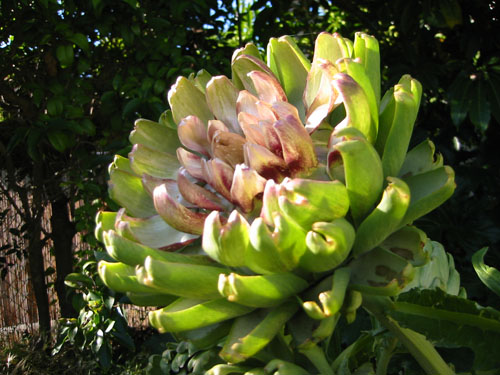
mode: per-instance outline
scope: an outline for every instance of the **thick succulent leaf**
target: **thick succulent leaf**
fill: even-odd
[[[484,256],[489,249],[486,247],[473,254],[472,258],[472,263],[475,270],[482,282],[491,290],[500,297],[500,272],[498,269],[489,266],[484,263]]]
[[[175,301],[179,297],[166,294],[154,293],[139,293],[127,292],[126,294],[129,299],[134,305],[139,306],[148,306],[159,307],[168,305]]]
[[[149,256],[157,260],[179,263],[209,265],[213,263],[211,261],[208,257],[200,255],[186,255],[179,253],[163,251],[146,246],[132,241],[121,236],[112,230],[110,230],[104,233],[104,243],[107,251],[110,256],[117,261],[130,265],[130,266],[143,265],[146,258]]]
[[[144,119],[137,119],[134,124],[134,130],[130,133],[129,140],[131,144],[141,144],[155,151],[164,152],[175,155],[176,149],[180,146],[180,142],[178,138],[177,133],[175,130],[160,123]]]
[[[301,367],[295,364],[278,359],[274,359],[265,366],[265,370],[267,374],[274,375],[310,375],[310,373]]]
[[[152,216],[157,214],[153,204],[151,197],[144,188],[142,183],[141,178],[117,166],[119,166],[124,158],[115,158],[115,162],[111,164],[109,169],[110,179],[108,182],[108,190],[110,198],[126,209],[127,213],[135,217],[139,217],[143,218]]]
[[[144,267],[137,268],[136,273],[137,278],[141,283],[164,293],[192,299],[214,299],[220,297],[217,287],[219,275],[230,272],[224,268],[199,264],[190,264],[157,260],[148,255],[144,262]]]
[[[249,245],[249,232],[250,226],[246,220],[238,211],[234,210],[230,215],[227,221],[224,224],[220,212],[214,211],[206,218],[204,226],[202,241],[202,246],[205,252],[213,259],[222,264],[233,267],[245,266],[245,256],[246,250]]]
[[[207,71],[203,69],[202,69],[198,71],[194,77],[189,77],[190,79],[198,89],[204,93],[205,93],[206,89],[208,83],[212,77],[212,75]]]
[[[243,55],[249,55],[257,58],[262,61],[262,57],[257,46],[255,44],[251,43],[246,43],[244,47],[239,48],[234,51],[231,60],[231,62],[235,62],[234,61],[238,56]]]
[[[454,180],[455,174],[452,168],[448,166],[444,166],[415,176],[410,176],[404,180],[408,185],[410,189],[411,198],[409,206],[405,216],[402,221],[401,225],[409,224],[420,217],[428,213],[436,208],[446,201],[454,192],[456,185]]]
[[[301,120],[305,119],[305,110],[302,101],[302,96],[304,91],[308,73],[310,69],[310,62],[300,50],[293,39],[288,36],[284,36],[277,39],[271,38],[268,44],[267,51],[267,56],[268,64],[279,80],[288,98],[288,101],[298,109]]]
[[[175,154],[172,154],[151,149],[141,144],[135,144],[129,155],[128,154],[132,169],[136,175],[141,176],[145,174],[158,178],[165,178],[163,179],[173,178],[177,175],[177,171],[180,166],[180,164]]]
[[[203,230],[204,221],[208,214],[201,212],[196,212],[191,210],[179,202],[181,197],[176,184],[174,180],[170,180],[161,185],[156,187],[153,195],[155,207],[158,213],[169,225],[178,230],[187,233],[198,235],[202,234]]]
[[[168,93],[168,98],[174,121],[178,124],[184,118],[191,115],[198,117],[205,125],[210,120],[214,118],[206,102],[204,93],[197,88],[191,81],[184,77],[179,77]]]
[[[424,335],[438,346],[450,347],[463,346],[474,350],[474,369],[479,370],[499,369],[500,365],[500,358],[498,354],[498,343],[500,339],[500,312],[492,309],[479,306],[476,302],[447,294],[440,289],[428,290],[414,290],[401,294],[387,313],[403,326],[414,330]]]
[[[376,247],[398,228],[408,208],[410,201],[410,191],[408,186],[404,181],[394,177],[387,177],[389,182],[383,193],[381,201],[369,215],[362,221],[357,230],[355,242],[353,248],[353,253],[356,257]]]
[[[288,301],[277,307],[270,309],[260,309],[241,317],[236,318],[228,337],[219,355],[227,362],[232,363],[239,363],[253,356],[269,344],[276,335],[280,332],[284,325],[298,309],[298,304],[294,301]]]
[[[155,293],[156,291],[152,288],[140,283],[135,274],[135,267],[123,263],[115,262],[100,261],[98,264],[98,273],[104,284],[114,291],[123,293],[127,292],[138,293]]]
[[[368,101],[369,106],[370,110],[370,114],[372,122],[375,128],[375,135],[378,131],[379,112],[378,109],[378,100],[377,98],[369,76],[368,76],[364,65],[358,61],[352,59],[346,58],[336,62],[336,64],[340,71],[347,74],[351,77],[360,85],[364,92]]]
[[[236,111],[236,99],[237,101],[239,91],[227,77],[223,76],[216,76],[209,81],[206,90],[206,97],[208,105],[215,117],[217,119],[221,121],[229,128],[236,133],[242,134],[241,128],[240,128]]]
[[[187,245],[191,243],[200,236],[194,235],[178,231],[170,226],[158,215],[152,216],[148,218],[134,218],[127,215],[121,209],[117,215],[114,227],[109,229],[114,229],[122,236],[131,240],[156,249],[173,250]]]
[[[162,113],[158,121],[160,124],[168,128],[175,130],[177,129],[177,124],[174,120],[173,118],[172,111],[168,109]]]
[[[281,210],[305,229],[308,230],[314,222],[323,221],[331,221],[345,216],[349,208],[349,201],[348,190],[342,182],[338,181],[321,181],[297,178],[293,179],[286,178],[280,185],[278,193],[278,203]]]
[[[344,300],[349,283],[351,274],[351,268],[347,267],[343,267],[335,270],[333,276],[333,281],[332,290],[324,292],[319,295],[319,298],[326,316],[333,316],[339,312],[341,308],[344,303]]]
[[[380,54],[378,41],[375,37],[361,32],[356,32],[354,42],[354,58],[359,58],[364,66],[374,91],[377,102],[377,106],[380,101],[380,89],[381,85],[380,72]]]
[[[276,212],[273,217],[274,230],[271,231],[265,223],[262,218],[256,218],[253,222],[250,228],[250,240],[251,244],[246,251],[246,258],[247,266],[256,272],[260,273],[279,272],[296,268],[306,248],[305,241],[306,232],[297,225],[294,221]],[[267,271],[263,272],[259,271],[260,267],[262,267]],[[257,261],[256,265],[252,264]]]
[[[381,246],[406,259],[414,266],[418,267],[427,264],[430,258],[430,255],[424,248],[428,240],[425,232],[413,226],[406,226],[393,233],[382,242]]]
[[[367,140],[372,144],[374,144],[377,136],[377,126],[372,118],[369,98],[362,86],[355,81],[352,77],[344,73],[339,73],[334,76],[333,83],[340,95],[346,111],[346,118],[338,125],[341,127],[354,127],[363,133]]]
[[[229,332],[233,323],[232,321],[225,321],[206,326],[197,329],[186,331],[179,332],[175,334],[176,339],[184,341],[188,341],[190,344],[194,345],[196,349],[203,350],[212,348],[219,343],[221,339],[225,337]]]
[[[115,224],[117,213],[115,212],[99,211],[96,216],[95,236],[100,242],[104,242],[103,235],[105,231],[111,230],[115,228]]]
[[[204,159],[200,156],[188,151],[183,148],[177,148],[177,158],[182,167],[186,169],[189,174],[193,177],[203,181],[205,177],[203,171],[203,161]]]
[[[202,161],[203,180],[207,181],[215,190],[225,198],[230,201],[231,199],[231,195],[230,191],[232,184],[234,170],[229,164],[218,158],[207,160]]]
[[[306,250],[300,260],[300,267],[311,272],[323,272],[334,268],[341,264],[348,256],[352,247],[356,235],[353,227],[347,220],[340,218],[329,222],[317,222],[313,224],[305,239],[307,245]]]
[[[299,277],[291,273],[278,273],[266,275],[246,276],[232,273],[228,275],[226,274],[220,274],[218,287],[220,294],[227,298],[229,301],[252,307],[271,307],[279,305],[288,298],[304,290],[309,285],[306,281]]]
[[[165,308],[149,312],[149,318],[150,324],[161,332],[179,332],[197,329],[228,320],[249,313],[255,309],[250,307],[230,302],[223,298],[207,301],[180,298]]]
[[[435,155],[435,147],[433,142],[427,139],[410,150],[406,155],[405,160],[399,172],[399,176],[403,178],[414,175],[426,172],[443,166],[443,157],[439,154]]]
[[[356,290],[360,291],[364,294],[394,296],[400,293],[407,284],[413,279],[414,273],[414,267],[403,258],[385,249],[378,247],[362,255],[351,262],[349,266],[352,270],[352,280],[351,287]]]
[[[239,89],[244,89],[254,94],[258,94],[254,86],[252,79],[247,75],[253,71],[260,71],[269,75],[273,76],[274,74],[264,62],[257,57],[245,54],[241,54],[233,60],[232,65],[232,80],[234,85]]]
[[[206,375],[226,375],[245,374],[249,371],[251,371],[251,368],[246,366],[241,366],[226,364],[218,364],[220,365],[216,365],[206,372]]]
[[[341,37],[338,33],[331,34],[326,32],[321,32],[317,37],[315,43],[314,55],[313,59],[313,63],[319,59],[324,59],[328,61],[333,64],[339,59],[344,58],[351,57],[349,49],[345,39]]]
[[[360,131],[354,128],[345,128],[343,129],[334,131],[330,143],[334,145],[330,147],[331,150],[328,156],[328,167],[330,176],[334,179],[338,179],[345,182],[349,198],[351,213],[355,223],[359,224],[372,209],[380,197],[383,185],[383,172],[381,160],[373,146],[368,142]]]
[[[381,109],[379,128],[379,133],[375,146],[382,158],[383,167],[385,176],[397,176],[404,162],[418,110],[416,99],[409,90],[406,90],[402,84],[397,84],[392,92],[392,97],[386,99],[389,101],[385,107]]]

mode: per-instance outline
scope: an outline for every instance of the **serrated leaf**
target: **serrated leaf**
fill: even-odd
[[[401,325],[421,333],[438,346],[451,347],[461,346],[468,347],[474,351],[474,370],[488,370],[500,368],[500,358],[498,354],[498,343],[500,339],[500,312],[492,309],[479,306],[476,302],[455,296],[448,295],[440,289],[428,290],[414,290],[400,295],[394,305],[393,309],[387,311],[389,315],[398,321]]]

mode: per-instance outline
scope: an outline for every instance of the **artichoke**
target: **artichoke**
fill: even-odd
[[[220,357],[230,364],[218,366],[212,373],[272,373],[279,368],[288,373],[308,373],[284,358],[257,369],[245,365],[250,358],[280,358],[276,348],[283,339],[283,327],[310,320],[308,334],[293,334],[293,346],[308,357],[321,373],[328,373],[318,355],[318,343],[331,335],[340,316],[352,322],[365,296],[396,296],[404,290],[429,260],[430,239],[412,223],[447,200],[455,190],[454,173],[435,152],[433,143],[428,140],[407,151],[423,92],[419,82],[407,74],[381,97],[379,45],[374,37],[357,32],[353,42],[337,34],[321,33],[316,39],[312,64],[289,36],[269,40],[266,64],[255,45],[249,44],[232,54],[232,77],[212,76],[204,71],[177,80],[168,93],[169,108],[157,122],[138,119],[129,139],[134,146],[127,159],[117,155],[110,167],[109,194],[122,208],[118,213],[102,212],[98,215],[96,233],[115,262],[100,261],[99,274],[109,288],[125,293],[134,304],[162,307],[149,313],[150,324],[162,332],[171,332],[205,349],[222,342]],[[414,286],[426,284],[420,279]]]

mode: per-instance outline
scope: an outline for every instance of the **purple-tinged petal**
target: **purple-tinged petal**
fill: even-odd
[[[265,140],[264,135],[260,126],[259,125],[259,119],[255,116],[245,112],[239,112],[238,118],[240,125],[248,142],[259,144],[265,147],[266,143]]]
[[[185,147],[189,149],[197,152],[202,154],[206,156],[210,156],[210,145],[207,136],[207,127],[202,123],[200,119],[194,116],[188,116],[180,121],[178,128],[178,135],[181,142]]]
[[[293,116],[296,120],[297,122],[301,123],[301,122],[297,108],[291,104],[287,102],[275,102],[272,106],[272,110],[274,114],[276,119],[285,119],[289,117],[289,116]]]
[[[207,135],[208,139],[211,144],[214,134],[218,131],[222,131],[229,132],[229,130],[225,124],[221,121],[217,120],[211,120],[208,122]]]
[[[233,60],[232,64],[232,68],[233,82],[238,88],[247,90],[253,93],[256,93],[252,80],[248,77],[248,73],[252,71],[261,71],[269,75],[274,76],[274,75],[267,65],[261,60],[257,57],[244,54],[238,56]]]
[[[232,167],[220,159],[216,158],[207,161],[203,161],[203,166],[204,180],[211,185],[213,189],[227,199],[231,201],[231,196],[230,192],[234,171]]]
[[[200,180],[204,180],[204,175],[202,166],[203,158],[182,148],[177,148],[177,157],[180,163],[188,172],[192,176]]]
[[[126,238],[146,246],[158,249],[167,250],[171,251],[187,245],[196,240],[198,236],[178,231],[169,225],[158,215],[147,218],[134,218],[126,215],[124,209],[121,209],[116,216],[115,228],[118,234]]]
[[[264,73],[260,71],[253,71],[248,74],[253,83],[259,99],[272,104],[277,101],[287,101],[286,95],[283,89],[275,77]]]
[[[204,209],[221,211],[225,209],[221,199],[215,194],[191,181],[190,176],[184,168],[180,168],[177,177],[177,183],[179,191],[184,199],[196,206]]]
[[[266,179],[273,179],[276,181],[281,181],[287,174],[287,164],[282,158],[274,154],[266,148],[257,144],[249,143],[245,143],[244,148],[245,164],[249,166]]]
[[[261,176],[254,170],[243,164],[238,164],[235,169],[231,191],[230,190],[232,201],[236,204],[240,206],[244,213],[248,213],[252,211],[254,207],[254,198],[259,194],[263,192],[267,180]]]
[[[200,235],[202,234],[203,230],[204,221],[208,214],[200,212],[195,212],[189,209],[180,203],[181,195],[179,191],[175,180],[170,180],[155,188],[153,195],[154,203],[156,210],[165,221],[168,224],[174,228],[182,232]]]
[[[256,96],[252,95],[249,91],[244,90],[240,92],[237,101],[236,107],[238,115],[239,113],[244,112],[254,116],[260,121],[267,121],[272,122],[276,121],[276,117],[274,113],[271,108],[270,104],[259,100]]]
[[[151,197],[153,197],[153,193],[155,188],[160,185],[171,179],[167,179],[155,177],[147,174],[143,174],[141,180],[144,188]]]
[[[334,108],[338,97],[338,93],[332,83],[334,75],[339,71],[333,64],[323,59],[319,59],[313,62],[311,69],[309,73],[303,99],[306,111],[306,128],[310,134],[315,131]]]
[[[233,131],[233,132],[241,134],[241,130],[238,123],[236,109],[236,99],[237,101],[239,91],[227,77],[223,76],[216,76],[209,81],[206,88],[206,95],[207,103],[215,118],[221,121]]]
[[[243,162],[244,158],[243,153],[243,146],[246,142],[245,138],[237,134],[228,132],[221,131],[217,131],[213,136],[211,146],[213,156],[222,160],[233,167]]]
[[[312,140],[300,121],[299,122],[295,116],[289,116],[285,119],[279,120],[273,125],[279,137],[281,142],[283,153],[283,158],[290,170],[292,177],[302,172],[307,172],[316,166],[318,162],[316,157]]]

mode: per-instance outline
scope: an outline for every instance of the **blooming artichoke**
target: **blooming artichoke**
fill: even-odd
[[[122,208],[118,213],[100,212],[96,233],[114,262],[100,261],[99,274],[108,287],[126,294],[137,305],[164,306],[149,315],[151,326],[208,347],[224,339],[220,357],[236,365],[260,353],[281,335],[287,322],[313,321],[308,337],[294,334],[294,346],[313,359],[316,344],[331,334],[340,316],[352,322],[364,296],[397,296],[412,281],[416,269],[428,263],[429,254],[424,248],[430,239],[411,223],[443,203],[454,192],[454,173],[434,151],[434,145],[429,139],[407,151],[423,91],[419,82],[407,74],[381,97],[379,46],[375,38],[357,32],[353,42],[337,34],[321,33],[316,40],[312,64],[289,36],[269,40],[266,63],[252,43],[235,51],[231,61],[232,77],[211,76],[206,72],[179,78],[168,93],[170,107],[157,122],[138,119],[129,139],[134,146],[127,159],[118,155],[110,167],[109,194]],[[272,373],[279,367],[299,374],[302,370],[294,364],[274,361],[259,373]],[[320,371],[322,366],[311,358]]]

